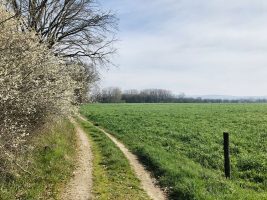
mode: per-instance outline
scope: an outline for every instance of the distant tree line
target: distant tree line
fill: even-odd
[[[122,91],[119,87],[110,87],[109,88],[105,88],[101,90],[96,90],[92,96],[91,101],[95,102],[104,103],[266,103],[267,99],[237,99],[233,100],[225,99],[206,99],[200,98],[186,97],[184,93],[177,95],[173,94],[171,91],[163,89],[150,89],[138,90],[134,89]]]

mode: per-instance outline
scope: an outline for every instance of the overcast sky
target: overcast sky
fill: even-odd
[[[102,71],[103,79],[101,85],[105,87],[110,86],[118,86],[124,89],[130,89],[159,88],[168,89],[176,93],[184,92],[188,95],[208,95],[212,94],[231,95],[267,95],[267,0],[261,0],[138,0],[102,0],[102,5],[116,12],[120,20],[118,37],[121,41],[116,44],[118,48],[118,54],[113,60],[118,67],[113,67],[108,71]]]

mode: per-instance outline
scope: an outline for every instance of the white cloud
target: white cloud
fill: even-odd
[[[112,69],[108,72],[103,72],[103,86],[119,86],[124,89],[135,88],[139,89],[146,88],[163,88],[170,89],[176,92],[184,92],[188,94],[218,94],[241,95],[267,95],[267,1],[253,0],[237,0],[233,1],[227,0],[205,0],[201,1],[193,0],[149,0],[143,1],[139,0],[133,1],[127,0],[112,0],[106,5],[116,9],[121,19],[119,55],[114,61],[120,65],[119,69]]]

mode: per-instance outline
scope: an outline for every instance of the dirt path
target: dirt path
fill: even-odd
[[[74,176],[73,177],[64,190],[61,196],[61,200],[88,200],[92,199],[91,189],[92,187],[92,155],[90,146],[87,135],[86,134],[72,118],[71,122],[75,125],[76,129],[78,143],[77,168],[74,172]]]
[[[127,159],[128,159],[130,164],[134,170],[137,176],[140,180],[143,188],[147,193],[151,199],[152,198],[154,200],[165,200],[167,199],[165,194],[164,193],[160,188],[156,186],[155,181],[156,183],[155,179],[152,178],[150,174],[139,161],[137,157],[128,150],[125,146],[125,145],[120,142],[114,137],[108,133],[104,130],[98,127],[96,127],[109,137],[119,148],[124,154]],[[85,118],[81,116],[80,117],[81,119],[85,121],[90,122]]]

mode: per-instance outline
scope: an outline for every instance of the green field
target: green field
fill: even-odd
[[[170,195],[170,199],[267,199],[267,104],[92,104],[81,107],[81,113],[100,126],[104,128],[126,144],[131,151],[138,155],[141,161],[152,171],[162,187],[167,187]],[[230,134],[230,143],[232,175],[231,181],[224,178],[223,159],[223,132],[227,130]]]

